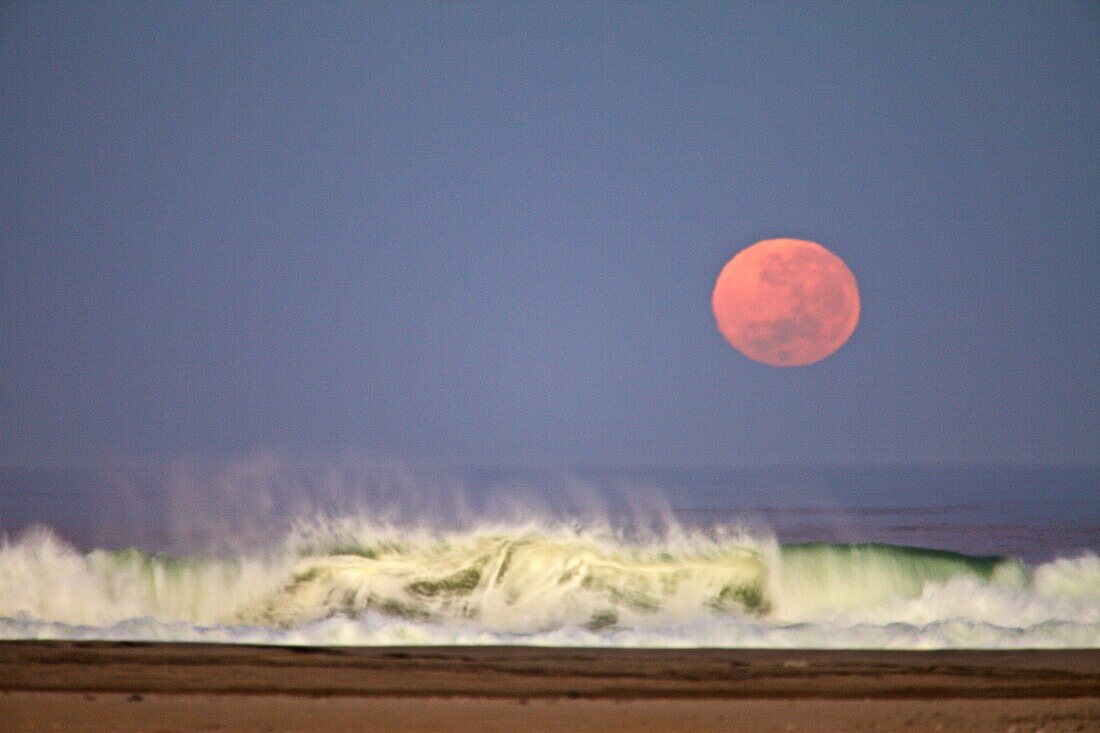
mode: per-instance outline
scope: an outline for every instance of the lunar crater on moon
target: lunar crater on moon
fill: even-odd
[[[732,345],[751,359],[776,366],[802,366],[824,359],[845,343],[855,329],[859,317],[860,301],[854,276],[841,259],[817,243],[791,239],[774,239],[760,242],[740,252],[722,270],[715,287],[712,303],[719,330]]]

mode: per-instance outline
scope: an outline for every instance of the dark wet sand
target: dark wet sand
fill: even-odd
[[[850,651],[569,649],[516,647],[300,648],[179,644],[126,644],[95,642],[0,642],[0,729],[18,731],[509,731],[854,731],[1100,731],[1100,651],[954,651],[932,652]]]

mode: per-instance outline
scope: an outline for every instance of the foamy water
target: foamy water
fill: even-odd
[[[698,531],[673,529],[652,537],[634,538],[610,529],[539,524],[488,526],[461,531],[434,531],[348,520],[302,525],[267,549],[225,557],[171,557],[132,550],[79,552],[43,529],[26,533],[0,546],[0,638],[195,641],[320,645],[501,644],[685,647],[931,648],[1100,647],[1100,557],[1086,554],[1029,566],[1017,560],[879,544],[779,544],[768,535],[732,527]]]

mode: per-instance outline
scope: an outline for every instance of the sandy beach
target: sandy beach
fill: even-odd
[[[591,649],[483,647],[315,648],[89,642],[7,642],[0,644],[0,719],[16,731],[504,731],[524,729],[554,731],[804,731],[1100,731],[1100,655],[1093,651],[836,651]]]

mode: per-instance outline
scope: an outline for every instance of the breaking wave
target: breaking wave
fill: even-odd
[[[42,528],[0,545],[0,638],[169,640],[321,645],[498,644],[715,647],[946,648],[1100,647],[1100,558],[1091,554],[1030,567],[1017,560],[880,544],[777,544],[772,538],[734,528],[706,532],[670,531],[659,537],[637,538],[616,531],[566,526],[502,526],[450,532],[381,527],[351,520],[300,527],[271,551],[224,557],[174,557],[131,550],[76,551]]]

